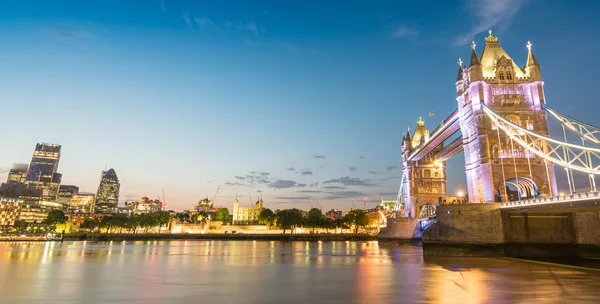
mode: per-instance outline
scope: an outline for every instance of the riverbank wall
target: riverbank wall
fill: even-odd
[[[294,241],[361,241],[376,240],[376,236],[365,234],[104,234],[81,233],[79,234],[73,234],[65,235],[64,240],[73,241],[143,241],[166,240],[255,240]]]
[[[600,257],[600,217],[598,212],[566,213],[515,213],[503,212],[495,202],[485,204],[471,204],[439,206],[436,211],[437,215],[436,222],[423,232],[422,241],[424,255],[437,256],[467,256],[508,257],[532,259]]]

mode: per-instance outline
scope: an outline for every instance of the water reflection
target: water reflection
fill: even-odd
[[[593,301],[600,298],[600,278],[597,271],[588,273],[578,270],[543,266],[498,259],[440,258],[423,258],[419,247],[402,246],[372,242],[290,242],[268,241],[163,241],[98,243],[88,242],[11,242],[0,243],[0,303],[80,303],[84,298],[86,303],[211,303],[395,303],[406,302],[473,303],[552,301]]]

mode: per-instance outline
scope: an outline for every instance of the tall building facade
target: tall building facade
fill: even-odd
[[[58,171],[58,167],[61,151],[61,146],[56,144],[38,143],[35,148],[26,178],[26,182],[30,188],[41,190],[42,200],[51,201],[55,201],[57,198],[62,176]]]
[[[456,82],[457,99],[464,152],[469,201],[475,203],[511,200],[511,192],[524,198],[540,195],[557,195],[557,191],[553,165],[515,144],[488,118],[483,109],[483,105],[515,124],[539,134],[548,135],[547,116],[542,107],[545,101],[540,65],[532,52],[531,43],[527,43],[528,57],[524,67],[519,67],[503,49],[490,29],[481,56],[477,55],[473,42],[469,66],[464,66],[460,60]],[[510,186],[521,189],[520,194],[509,190]]]
[[[26,182],[26,178],[28,173],[28,165],[26,164],[14,164],[12,169],[9,170],[7,181],[9,183],[13,183],[22,184]]]
[[[116,208],[118,204],[120,185],[117,175],[114,169],[110,169],[102,172],[101,180],[98,189],[96,196],[95,208],[96,212],[112,212]]]
[[[68,202],[68,209],[69,213],[74,214],[89,214],[94,213],[95,209],[94,203],[95,199],[95,194],[84,193],[86,194],[74,194]]]

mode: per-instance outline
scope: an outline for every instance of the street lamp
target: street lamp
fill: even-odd
[[[460,191],[457,191],[457,194],[458,200],[457,200],[459,204],[464,203],[463,198],[464,200],[464,192],[462,190],[458,190]]]

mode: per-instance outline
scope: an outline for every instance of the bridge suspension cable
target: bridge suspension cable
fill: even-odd
[[[545,111],[557,120],[563,127],[568,129],[572,132],[579,136],[582,140],[582,145],[585,139],[597,145],[600,145],[600,128],[591,125],[580,121],[561,113],[554,109],[544,104],[543,103],[542,107]]]
[[[547,136],[538,134],[532,131],[513,123],[507,119],[501,116],[483,104],[482,108],[487,115],[495,124],[500,129],[512,140],[530,152],[550,162],[561,166],[568,169],[586,173],[591,176],[600,174],[600,148],[587,147],[573,144],[554,139]]]

